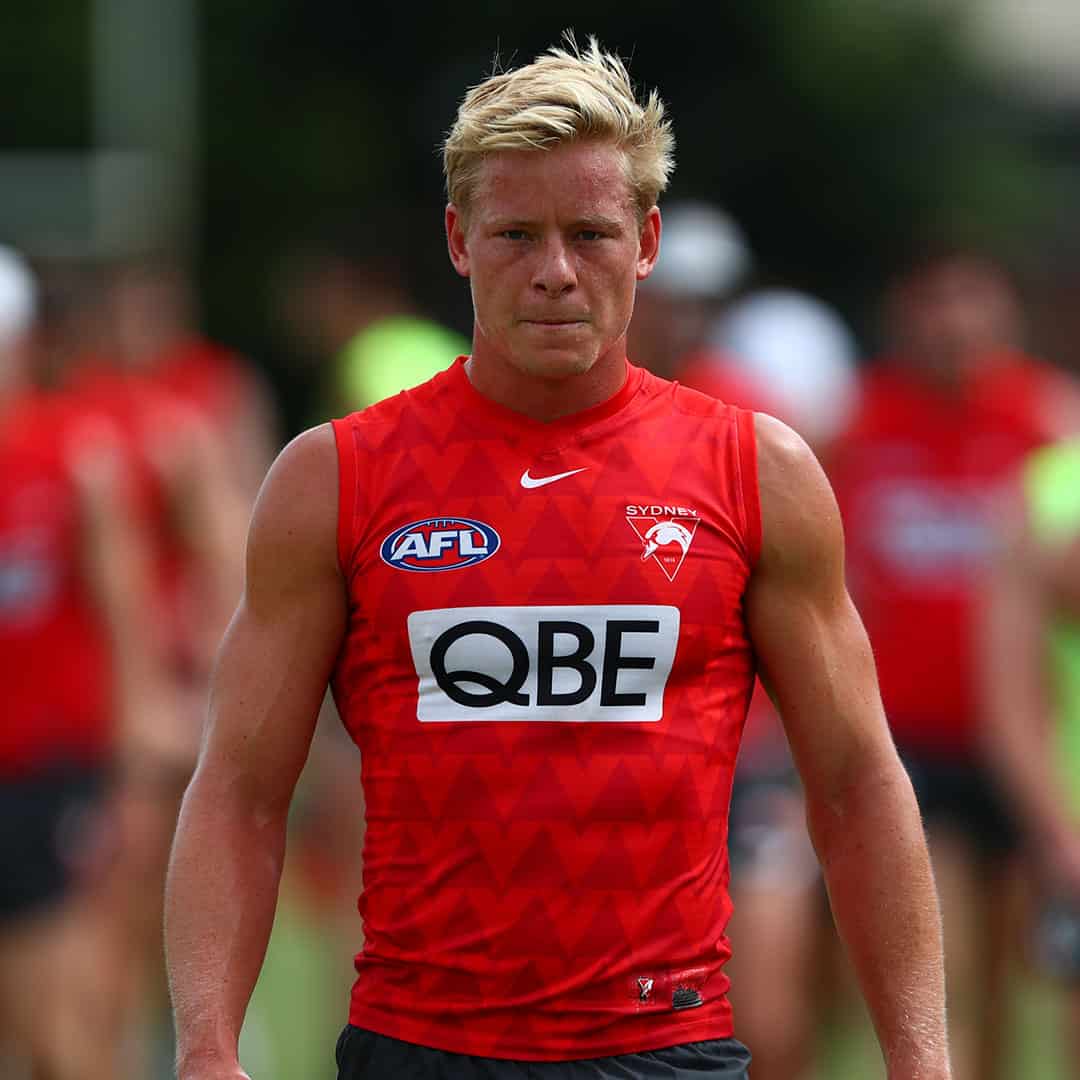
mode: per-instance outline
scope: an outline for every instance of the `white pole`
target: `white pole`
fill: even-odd
[[[198,32],[195,0],[94,0],[92,19],[94,133],[99,165],[95,176],[96,237],[104,251],[164,249],[181,257],[191,254],[196,234],[198,139]]]

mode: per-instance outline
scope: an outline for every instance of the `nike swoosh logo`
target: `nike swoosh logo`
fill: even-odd
[[[565,472],[544,477],[536,478],[530,476],[528,469],[521,475],[520,483],[523,488],[529,489],[533,489],[542,487],[586,470],[589,467],[582,467]]]

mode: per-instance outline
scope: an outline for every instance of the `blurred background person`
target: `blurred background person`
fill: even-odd
[[[1079,419],[1077,388],[1062,372],[1021,352],[1022,322],[1020,299],[1009,274],[999,262],[973,247],[931,242],[894,276],[885,300],[888,352],[866,370],[851,425],[830,455],[830,472],[845,521],[850,586],[875,648],[882,693],[893,733],[912,778],[926,823],[943,911],[954,1067],[958,1080],[1006,1076],[1006,986],[1017,930],[1014,822],[985,759],[974,647],[979,591],[996,545],[994,506],[1004,483],[1025,455]]]
[[[731,404],[767,412],[768,395],[756,379],[742,371],[707,339],[710,323],[748,273],[752,257],[742,230],[732,217],[715,205],[697,199],[664,203],[660,255],[653,274],[639,285],[626,348],[631,361],[662,377],[675,380]]]
[[[35,288],[28,266],[8,249],[0,248],[0,670],[5,688],[0,740],[0,858],[0,1054],[4,1075],[69,1080],[135,1076],[137,1070],[128,1053],[126,974],[132,927],[113,910],[108,882],[121,844],[115,819],[115,797],[129,769],[137,768],[164,705],[164,672],[152,628],[149,553],[131,503],[129,463],[116,427],[72,398],[42,389],[44,362],[67,347],[64,318],[53,308],[33,326]]]
[[[838,999],[855,1009],[857,995],[833,929],[822,880],[806,828],[803,798],[780,719],[759,684],[748,717],[733,786],[729,838],[732,872],[732,1002],[748,1040],[755,1048],[755,1080],[797,1080],[810,1074],[821,1053],[821,1029]],[[823,301],[795,289],[756,286],[732,300],[712,321],[706,334],[718,352],[772,404],[772,410],[805,438],[820,459],[826,462],[831,443],[848,422],[854,395],[857,349],[854,335],[840,315]]]
[[[744,374],[762,388],[772,402],[778,416],[800,433],[821,460],[826,461],[832,444],[850,421],[856,393],[858,350],[854,332],[837,310],[821,299],[795,288],[759,285],[739,296],[713,321],[708,330],[708,340]]]
[[[210,430],[221,448],[222,463],[246,512],[280,443],[278,413],[266,378],[250,360],[210,339],[198,325],[191,279],[178,262],[160,255],[119,260],[108,269],[104,300],[109,337],[108,351],[119,369],[142,374],[194,411]],[[246,515],[242,516],[241,527],[246,527]]]
[[[1037,450],[1021,464],[1018,487],[1002,516],[1005,539],[986,584],[986,612],[983,624],[981,666],[990,756],[1016,808],[1023,835],[1030,903],[1024,937],[1028,945],[1027,956],[1038,973],[1067,991],[1060,1031],[1069,1077],[1080,1077],[1080,437]]]
[[[221,636],[239,595],[244,531],[254,493],[251,478],[243,478],[223,423],[215,427],[208,406],[199,408],[159,381],[157,362],[169,355],[166,346],[180,338],[178,313],[172,308],[171,287],[157,288],[126,262],[63,258],[42,262],[47,316],[42,342],[54,396],[74,416],[108,429],[127,473],[130,511],[143,547],[146,584],[137,592],[141,627],[137,648],[155,658],[158,680],[153,697],[144,702],[131,726],[123,761],[107,791],[111,855],[95,888],[95,901],[114,940],[123,946],[99,958],[101,985],[116,988],[118,1023],[136,1075],[145,1075],[155,1055],[172,1056],[161,930],[165,870],[180,799],[192,771],[201,735],[210,669]],[[106,548],[109,559],[123,558]]]
[[[55,385],[88,410],[109,417],[121,435],[136,469],[138,507],[153,542],[156,620],[169,652],[177,697],[190,722],[187,739],[197,741],[201,713],[210,664],[239,593],[242,564],[242,543],[254,490],[237,482],[237,465],[225,435],[210,422],[208,415],[168,387],[155,366],[164,333],[159,337],[157,323],[170,324],[169,300],[158,296],[156,288],[132,284],[127,266],[95,263],[83,269],[76,288],[83,294],[70,303],[92,313],[81,317],[90,329],[54,367]]]

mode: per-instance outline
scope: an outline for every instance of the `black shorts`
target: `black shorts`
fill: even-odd
[[[1065,895],[1048,892],[1039,898],[1034,925],[1031,933],[1033,958],[1036,968],[1043,974],[1076,990],[1080,990],[1080,894]]]
[[[977,760],[933,756],[899,745],[900,753],[913,785],[922,817],[927,826],[941,825],[954,828],[970,842],[975,853],[986,862],[995,863],[1015,853],[1019,846],[1018,829],[1009,805],[995,778],[988,768]]]
[[[80,865],[94,841],[107,774],[103,768],[63,764],[33,776],[0,780],[0,927],[38,912],[63,899],[68,891]]]
[[[806,887],[820,880],[820,868],[806,828],[802,789],[793,764],[781,762],[771,767],[748,767],[741,764],[735,774],[730,802],[728,836],[729,859],[733,886]]]
[[[571,1061],[529,1062],[463,1055],[419,1046],[350,1025],[343,1030],[337,1045],[338,1080],[517,1080],[690,1080],[747,1080],[751,1053],[736,1039],[719,1039],[688,1043],[651,1051]]]

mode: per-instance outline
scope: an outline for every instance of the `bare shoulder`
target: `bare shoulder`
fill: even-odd
[[[332,496],[331,507],[335,506],[338,480],[337,452],[332,424],[327,423],[309,429],[292,439],[280,452],[269,470],[259,495],[259,502],[281,501],[283,506],[299,504],[296,508],[304,511],[317,510],[328,494]]]
[[[251,585],[269,578],[281,581],[337,572],[338,463],[334,432],[329,423],[308,430],[294,438],[279,454],[267,474],[256,501],[249,535],[247,563],[249,594]]]
[[[816,565],[821,569],[842,558],[842,531],[839,510],[828,479],[811,449],[797,433],[779,420],[762,413],[755,413],[759,493],[762,521],[762,569],[805,567],[809,569]]]

